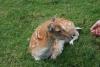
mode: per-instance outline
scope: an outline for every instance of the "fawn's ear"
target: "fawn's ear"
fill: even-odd
[[[48,30],[49,32],[53,32],[55,27],[56,26],[52,23],[51,22],[48,26]]]
[[[55,27],[55,23],[56,17],[53,17],[51,20],[51,22],[48,26],[48,30],[49,32],[53,32]]]
[[[76,30],[81,31],[82,29],[83,28],[77,27],[75,27]]]
[[[51,23],[54,23],[56,19],[56,17],[52,17],[51,21],[53,22]]]
[[[74,28],[77,30],[81,30],[83,28],[77,27]]]
[[[46,34],[43,30],[38,30],[36,34],[37,34],[37,38],[41,40],[44,39],[44,38]]]

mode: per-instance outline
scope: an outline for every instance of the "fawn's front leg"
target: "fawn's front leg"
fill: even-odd
[[[51,59],[56,59],[56,57],[62,53],[65,41],[63,40],[55,40],[55,41],[52,48],[53,51],[52,52]]]

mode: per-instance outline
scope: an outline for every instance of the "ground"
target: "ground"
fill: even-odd
[[[90,32],[90,28],[96,21],[100,19],[100,0],[0,0],[0,67],[100,67],[100,38],[96,37],[98,38],[93,37]],[[74,22],[76,26],[78,26],[82,28],[82,29],[80,32],[80,36],[78,40],[74,42],[74,46],[67,44],[65,44],[65,47],[63,53],[55,60],[50,60],[50,59],[39,61],[35,61],[28,52],[27,49],[29,44],[29,40],[31,36],[32,32],[34,32],[35,28],[40,24],[49,19],[50,19],[56,15],[58,17],[60,17],[68,19]]]

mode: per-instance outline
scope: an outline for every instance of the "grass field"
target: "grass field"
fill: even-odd
[[[0,67],[100,67],[100,38],[95,38],[91,36],[89,28],[90,28],[92,24],[96,22],[96,20],[100,19],[100,0],[0,0]],[[41,23],[51,18],[56,15],[58,17],[60,17],[68,19],[75,22],[75,25],[80,27],[82,28],[82,32],[81,30],[80,35],[79,40],[75,41],[74,46],[68,45],[70,44],[65,44],[65,47],[63,53],[55,60],[50,60],[50,59],[39,61],[35,61],[27,51],[28,43],[28,37],[29,39],[31,35],[35,28]]]

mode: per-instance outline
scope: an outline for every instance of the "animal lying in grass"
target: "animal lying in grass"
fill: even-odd
[[[74,25],[74,23],[68,20],[66,20],[62,18],[55,18],[51,19],[42,24],[38,27],[37,27],[35,31],[32,35],[29,46],[29,49],[33,58],[36,60],[39,60],[44,59],[50,57],[52,59],[56,59],[58,55],[60,55],[62,53],[65,41],[66,42],[68,42],[73,45],[73,42],[77,39],[78,39],[79,34]]]

